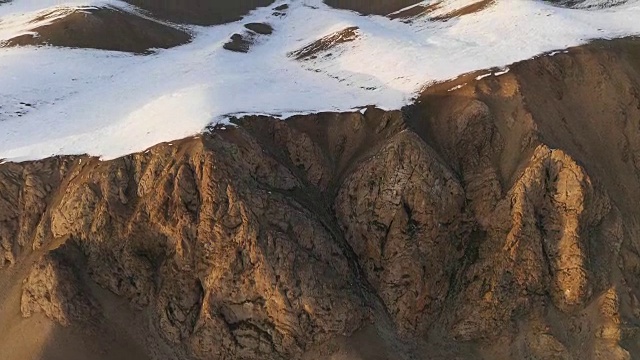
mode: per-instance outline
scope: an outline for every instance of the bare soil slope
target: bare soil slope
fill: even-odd
[[[0,298],[0,319],[14,319],[0,331],[0,338],[16,338],[16,328],[28,323],[35,332],[20,339],[37,360],[54,352],[41,344],[55,342],[55,334],[91,346],[119,344],[134,358],[165,359],[629,359],[640,356],[640,160],[640,41],[632,39],[593,43],[552,57],[542,57],[514,65],[508,74],[476,80],[476,73],[427,89],[415,105],[391,113],[373,108],[361,113],[328,113],[296,117],[285,121],[253,116],[237,120],[239,126],[155,147],[149,151],[106,162],[86,157],[59,157],[28,163],[0,165],[0,285],[7,290]],[[0,343],[11,360],[25,358],[9,344]],[[104,359],[120,359],[122,355],[104,350]],[[52,334],[49,342],[37,337],[42,333]]]
[[[143,53],[155,48],[171,48],[188,42],[191,38],[190,34],[174,27],[118,10],[114,8],[95,8],[78,10],[50,24],[33,29],[35,35],[27,34],[8,40],[3,46],[47,45],[78,48],[89,48],[138,53]]]
[[[421,2],[421,0],[325,0],[325,3],[330,6],[337,8],[356,11],[366,15],[386,15],[404,8]]]
[[[575,8],[606,8],[620,5],[624,4],[629,0],[567,0],[543,0],[561,6]]]
[[[199,25],[216,25],[239,20],[250,11],[259,7],[268,6],[272,4],[274,0],[175,0],[124,0],[127,2],[137,6],[150,12],[156,17],[180,23],[194,24]]]

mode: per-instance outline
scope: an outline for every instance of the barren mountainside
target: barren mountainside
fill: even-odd
[[[472,74],[426,88],[415,104],[393,112],[370,107],[366,111],[296,116],[285,121],[252,115],[234,120],[235,126],[210,128],[209,132],[106,162],[86,156],[57,156],[38,161],[0,164],[0,347],[3,359],[310,359],[360,360],[405,359],[634,359],[640,354],[640,44],[637,39],[603,41],[519,63],[500,76]]]
[[[321,112],[355,112],[367,105],[395,111],[412,103],[427,85],[449,81],[469,72],[491,71],[494,75],[508,71],[511,64],[585,44],[596,39],[616,39],[640,35],[640,0],[324,0],[162,0],[11,0],[0,4],[0,160],[20,162],[76,154],[86,154],[108,160],[144,151],[153,146],[202,133],[206,127],[229,123],[232,118],[258,114],[280,119]]]

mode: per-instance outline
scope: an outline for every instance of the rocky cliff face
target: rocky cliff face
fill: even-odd
[[[597,43],[562,54],[516,64],[508,74],[476,79],[477,73],[427,89],[415,105],[390,113],[372,107],[363,113],[305,115],[284,121],[261,117],[240,118],[236,125],[107,162],[82,156],[52,158],[36,162],[0,165],[0,235],[3,285],[20,283],[19,310],[24,318],[41,314],[64,326],[84,328],[88,337],[116,331],[137,345],[149,359],[480,359],[628,359],[639,355],[640,295],[640,78],[640,44],[636,39]],[[15,311],[7,291],[0,314]]]

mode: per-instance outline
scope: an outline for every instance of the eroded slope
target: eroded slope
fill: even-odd
[[[166,0],[162,1],[148,0],[125,0],[125,1],[148,11],[152,14],[157,17],[176,22],[199,25],[216,25],[239,20],[250,11],[254,9],[272,4],[275,0],[237,0],[233,1],[219,0]]]
[[[0,227],[4,264],[0,279],[16,291],[3,293],[0,317],[19,312],[24,316],[43,316],[69,328],[89,328],[101,334],[124,333],[128,344],[137,344],[151,359],[327,359],[507,359],[511,358],[626,359],[638,355],[640,234],[640,43],[629,39],[594,44],[565,53],[516,64],[500,76],[473,74],[427,89],[416,105],[392,113],[370,108],[365,112],[300,116],[285,122],[264,117],[245,117],[232,126],[104,163],[88,157],[59,157],[28,163],[0,165]],[[104,336],[105,347],[119,339]]]
[[[143,53],[158,48],[170,48],[187,43],[191,37],[187,32],[168,25],[144,18],[135,14],[122,11],[116,8],[104,7],[96,8],[60,9],[47,13],[32,21],[35,26],[28,34],[20,35],[5,41],[0,45],[5,46],[47,45],[77,48],[89,48],[138,53]],[[49,17],[56,20],[47,21]]]

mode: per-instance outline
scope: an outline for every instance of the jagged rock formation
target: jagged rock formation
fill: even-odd
[[[640,42],[631,39],[597,43],[562,54],[518,63],[507,74],[476,79],[477,73],[427,89],[415,105],[390,113],[372,107],[363,113],[300,115],[285,122],[264,117],[239,118],[236,125],[104,163],[85,156],[58,157],[29,163],[0,165],[0,239],[3,263],[0,278],[4,283],[21,283],[19,308],[24,317],[42,314],[65,326],[112,330],[122,316],[130,316],[131,338],[150,359],[523,359],[629,359],[640,354],[639,335],[640,203]],[[7,292],[0,300],[9,305]]]

